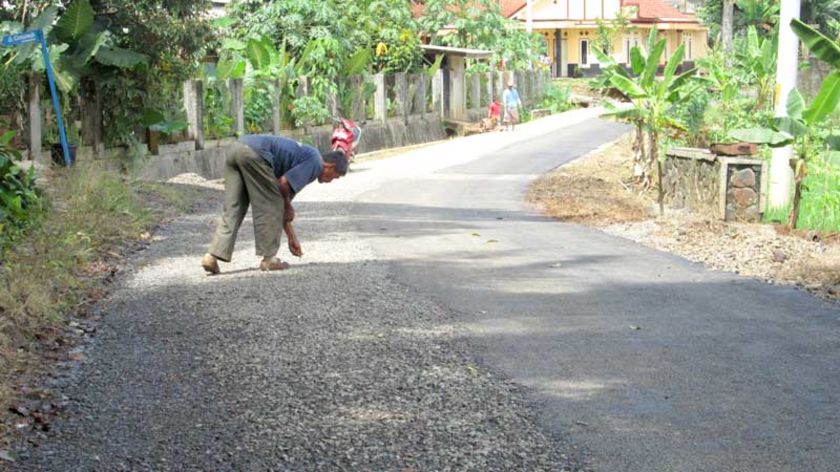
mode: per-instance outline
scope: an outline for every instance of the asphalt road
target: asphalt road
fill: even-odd
[[[604,233],[544,218],[523,203],[525,188],[531,179],[604,143],[625,130],[622,126],[593,119],[487,151],[476,142],[473,154],[454,165],[423,171],[408,171],[355,197],[351,214],[361,237],[370,242],[378,258],[389,261],[399,283],[415,288],[457,314],[460,331],[484,366],[527,387],[542,426],[588,450],[594,469],[606,472],[635,471],[839,471],[840,459],[840,308],[798,291],[732,275],[708,271],[694,263]]]
[[[198,264],[213,231],[221,202],[219,191],[209,197],[206,211],[184,216],[156,233],[152,246],[134,257],[134,268],[97,310],[103,318],[81,359],[46,381],[52,395],[68,403],[46,433],[25,437],[2,467],[25,471],[155,470],[496,471],[762,471],[840,471],[840,308],[797,291],[723,274],[600,232],[547,219],[522,203],[527,183],[544,172],[619,136],[627,128],[595,119],[600,110],[589,109],[554,116],[521,126],[515,133],[493,133],[439,143],[386,160],[360,163],[348,177],[328,185],[311,185],[296,200],[296,228],[306,255],[282,273],[259,273],[249,218],[240,231],[233,263],[222,265],[222,276],[206,277]]]

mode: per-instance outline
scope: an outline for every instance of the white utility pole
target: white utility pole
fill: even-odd
[[[526,0],[526,32],[530,35],[533,31],[533,0]],[[529,60],[529,69],[533,69],[533,63]],[[528,53],[529,59],[531,55],[531,51],[529,47]]]
[[[734,33],[733,29],[734,11],[734,0],[723,0],[722,12],[721,37],[727,65],[731,63],[731,58],[733,46],[733,37]]]
[[[533,30],[533,0],[527,0],[526,5],[526,32],[530,34]]]
[[[791,90],[797,86],[799,41],[790,26],[791,20],[800,16],[801,0],[781,0],[780,23],[775,92],[775,116],[787,116],[786,107],[788,97]],[[784,209],[790,205],[792,195],[793,173],[789,163],[794,151],[790,145],[785,147],[773,149],[770,170],[769,209]]]

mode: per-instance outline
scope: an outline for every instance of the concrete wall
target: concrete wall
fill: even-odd
[[[234,138],[216,141],[207,141],[203,150],[192,150],[187,147],[161,147],[161,154],[157,156],[150,156],[134,170],[133,174],[139,178],[151,180],[164,180],[183,173],[195,173],[209,179],[221,178],[223,174],[223,166],[227,151]],[[422,143],[446,138],[443,126],[439,118],[428,115],[425,119],[417,117],[410,117],[407,124],[401,120],[390,120],[386,122],[369,122],[363,126],[363,133],[357,152],[362,153],[382,149]],[[329,150],[332,127],[324,126],[306,130],[296,130],[289,132],[288,136],[311,143],[322,151]]]

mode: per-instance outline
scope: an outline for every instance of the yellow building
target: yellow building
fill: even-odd
[[[620,14],[630,22],[626,31],[614,38],[609,53],[617,62],[629,65],[631,47],[638,45],[644,47],[651,28],[656,26],[660,36],[668,40],[662,63],[681,43],[685,44],[684,67],[691,67],[695,60],[706,55],[708,29],[699,23],[693,12],[679,10],[665,0],[533,0],[529,9],[526,0],[501,0],[502,11],[508,17],[522,22],[523,27],[527,27],[529,11],[532,30],[545,36],[552,73],[555,77],[564,76],[593,76],[599,74],[600,66],[593,50],[598,40],[598,22],[602,21],[608,24]]]

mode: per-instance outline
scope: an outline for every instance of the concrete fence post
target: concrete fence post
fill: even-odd
[[[442,69],[438,69],[435,74],[432,81],[432,107],[433,113],[438,115],[441,119],[445,119],[445,112],[443,82],[443,75],[444,73]]]
[[[328,91],[326,95],[326,107],[329,111],[331,115],[336,117],[340,115],[340,106],[337,91],[332,91]],[[338,80],[347,80],[347,77],[333,79],[333,81],[336,86],[336,90],[338,89]]]
[[[365,78],[361,75],[356,75],[349,78],[351,90],[355,91],[350,109],[351,119],[360,121],[365,119],[365,96],[364,92],[365,88]]]
[[[407,73],[395,73],[395,98],[398,117],[401,116],[404,122],[407,123],[411,105],[408,88]]]
[[[27,95],[28,101],[27,105],[28,115],[28,156],[30,160],[40,162],[41,158],[42,140],[42,121],[40,103],[41,74],[35,73],[31,73],[28,77],[28,84]]]
[[[473,73],[471,76],[471,91],[473,110],[478,113],[480,118],[481,109],[483,105],[482,101],[481,86],[481,75],[478,73]]]
[[[424,118],[427,110],[427,103],[426,99],[427,93],[427,87],[428,77],[426,73],[422,72],[415,75],[414,79],[416,86],[414,100],[414,112]]]
[[[494,87],[494,73],[490,72],[485,73],[486,85],[487,103],[492,102],[496,95]]]
[[[527,72],[528,82],[528,89],[531,102],[534,103],[536,102],[538,98],[537,94],[536,77],[536,73],[534,70],[530,70]]]
[[[202,80],[194,80],[191,86],[192,92],[193,118],[194,120],[192,124],[193,130],[193,138],[195,141],[195,150],[203,150],[205,146],[205,141],[203,125],[204,113],[204,84]]]
[[[245,134],[244,107],[244,92],[243,79],[229,79],[228,84],[231,95],[231,111],[234,121],[234,131],[237,136],[241,136]]]
[[[382,121],[383,123],[387,121],[387,99],[385,75],[380,72],[374,76],[374,83],[376,88],[374,98],[375,119]]]
[[[449,77],[448,85],[449,93],[449,115],[454,120],[462,121],[466,119],[467,114],[466,101],[465,58],[457,56],[450,56],[448,67]]]
[[[185,80],[183,84],[183,104],[186,111],[187,125],[188,123],[187,132],[187,137],[190,139],[195,139],[195,105],[194,101],[195,97],[194,86],[194,80]]]

